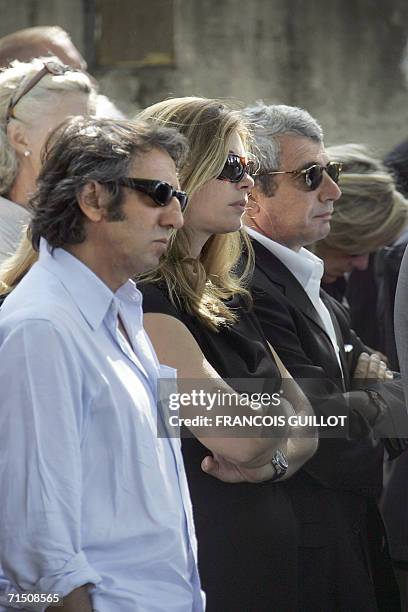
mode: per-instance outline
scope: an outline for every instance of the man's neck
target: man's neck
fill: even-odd
[[[277,236],[272,236],[265,233],[262,229],[257,226],[248,224],[247,227],[248,228],[270,240],[295,252],[299,252],[303,246],[303,245],[288,243],[282,240]]]
[[[110,290],[114,293],[130,279],[123,274],[119,275],[116,269],[112,265],[112,261],[106,261],[103,255],[99,256],[96,248],[87,241],[85,241],[79,244],[69,245],[64,245],[64,249],[79,260],[86,266],[108,286]]]

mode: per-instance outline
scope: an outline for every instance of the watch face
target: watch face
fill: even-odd
[[[274,457],[277,462],[282,469],[282,470],[286,471],[288,467],[288,462],[283,452],[278,449],[275,454]]]

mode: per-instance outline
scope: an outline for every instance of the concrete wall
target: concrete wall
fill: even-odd
[[[200,94],[205,96],[234,97],[249,103],[261,98],[265,101],[300,105],[306,108],[322,122],[329,143],[351,141],[368,143],[382,153],[408,135],[408,94],[400,67],[408,29],[408,2],[400,0],[245,0],[171,0],[174,6],[175,62],[173,66],[148,65],[142,66],[93,67],[93,72],[100,79],[103,92],[117,99],[121,107],[129,112],[167,96]],[[31,25],[58,24],[70,31],[74,41],[91,62],[94,57],[94,23],[98,24],[97,3],[91,0],[0,0],[0,35]],[[142,28],[131,35],[146,37],[147,45],[149,33]],[[155,4],[160,19],[160,0]],[[119,11],[122,0],[115,0]]]

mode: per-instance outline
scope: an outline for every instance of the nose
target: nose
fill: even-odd
[[[240,191],[241,190],[246,191],[248,192],[252,190],[255,184],[254,180],[251,175],[250,175],[246,173],[241,180],[237,185]]]
[[[171,200],[169,204],[165,206],[161,209],[160,224],[161,226],[175,229],[179,229],[184,225],[184,220],[179,200],[174,196]]]
[[[363,271],[367,269],[369,262],[369,254],[365,254],[363,255],[359,255],[353,256],[352,261],[352,267],[355,268],[360,271]]]
[[[336,201],[339,199],[342,193],[338,184],[330,178],[326,171],[323,171],[323,177],[322,182],[320,186],[320,192],[319,196],[321,201],[323,202],[327,200]]]

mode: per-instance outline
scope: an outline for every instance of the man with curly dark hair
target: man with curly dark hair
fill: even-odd
[[[64,122],[49,139],[34,205],[30,231],[34,248],[39,250],[39,259],[3,303],[0,316],[1,392],[0,427],[0,487],[5,493],[0,510],[0,562],[9,583],[0,605],[32,602],[54,611],[63,597],[65,611],[133,612],[139,610],[203,611],[203,605],[197,568],[191,506],[179,443],[175,438],[157,438],[157,423],[162,417],[157,388],[158,378],[174,376],[174,371],[160,365],[143,328],[141,295],[131,278],[156,266],[167,245],[170,232],[183,224],[181,211],[188,199],[179,189],[176,166],[187,149],[183,138],[176,131],[144,124],[77,117]]]

